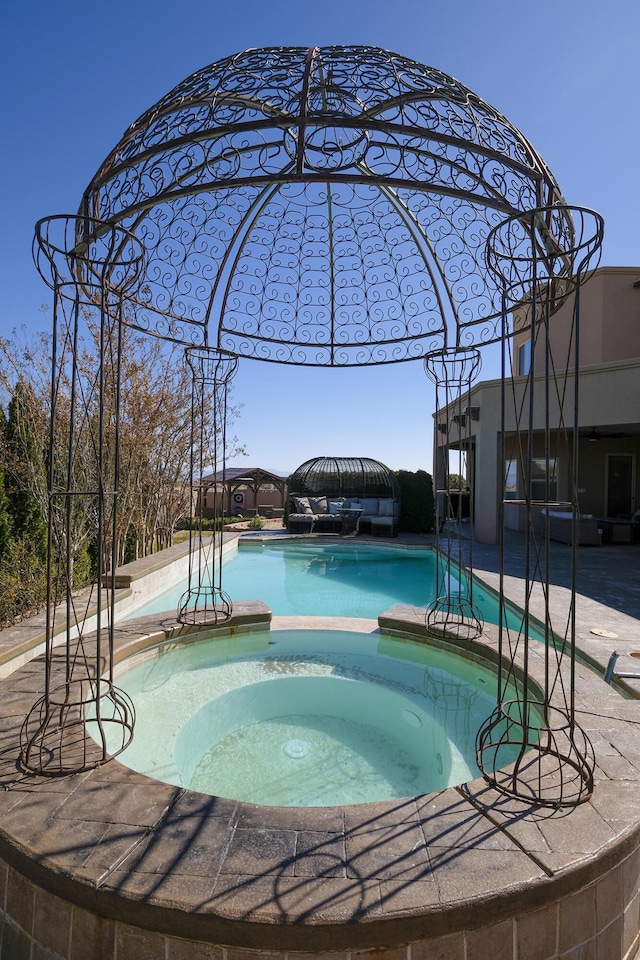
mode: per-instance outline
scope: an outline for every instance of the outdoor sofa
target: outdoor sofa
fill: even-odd
[[[570,511],[559,511],[549,510],[549,533],[550,539],[567,544],[572,543],[573,528],[572,524],[573,516]],[[602,545],[602,532],[598,519],[589,514],[581,514],[577,520],[578,545]],[[540,511],[541,523],[543,527],[546,519],[546,508]]]
[[[398,536],[399,501],[392,498],[379,498],[371,497],[351,498],[326,496],[308,497],[292,495],[290,499],[290,510],[288,518],[288,532],[293,533],[341,533],[343,528],[343,517],[340,511],[349,508],[362,510],[359,520],[359,532],[370,532],[382,536]]]

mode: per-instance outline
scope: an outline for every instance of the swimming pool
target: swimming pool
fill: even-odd
[[[225,557],[223,569],[223,589],[233,600],[263,600],[276,616],[326,616],[376,619],[383,612],[398,603],[425,608],[436,598],[436,554],[432,548],[408,549],[401,546],[336,542],[322,543],[315,541],[253,541],[248,539],[238,541],[238,549]],[[176,610],[187,585],[182,582],[131,613],[132,618]],[[486,622],[499,623],[499,608],[497,596],[476,581],[473,593],[474,604],[479,608]],[[522,614],[514,607],[506,606],[507,625],[516,631],[520,629]]]
[[[119,758],[120,762],[147,775],[203,793],[254,803],[284,806],[335,806],[419,795],[461,783],[480,775],[475,760],[476,731],[496,704],[496,673],[490,667],[428,643],[396,640],[378,633],[314,630],[278,630],[160,645],[130,667],[118,670],[118,684],[136,703],[136,737]],[[500,758],[504,765],[515,758],[514,748],[504,746]]]

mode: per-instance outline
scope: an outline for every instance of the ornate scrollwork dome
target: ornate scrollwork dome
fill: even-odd
[[[131,125],[86,189],[81,214],[127,228],[146,248],[146,266],[137,290],[129,297],[129,323],[153,333],[184,343],[209,343],[243,357],[311,365],[358,365],[414,359],[440,347],[461,342],[468,346],[498,339],[499,289],[483,262],[486,238],[493,227],[512,214],[561,201],[555,180],[530,144],[511,123],[459,82],[437,70],[375,47],[257,48],[223,59],[192,74]]]

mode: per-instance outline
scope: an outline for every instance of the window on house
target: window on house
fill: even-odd
[[[505,461],[504,478],[505,478],[504,497],[507,500],[517,499],[517,461],[509,459]]]
[[[557,469],[557,463],[555,458],[538,458],[531,461],[531,499],[535,501],[550,502],[555,502],[558,498]]]
[[[517,375],[526,375],[529,373],[531,366],[531,340],[529,339],[518,347],[517,356]]]

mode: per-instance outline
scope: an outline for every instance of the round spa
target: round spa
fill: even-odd
[[[375,633],[300,629],[268,631],[160,646],[119,667],[118,684],[136,703],[136,736],[119,761],[147,776],[203,793],[252,803],[282,806],[335,806],[419,796],[478,777],[475,761],[475,739],[478,728],[495,707],[496,675],[486,665],[426,643],[395,639]],[[502,766],[515,759],[505,746]]]

